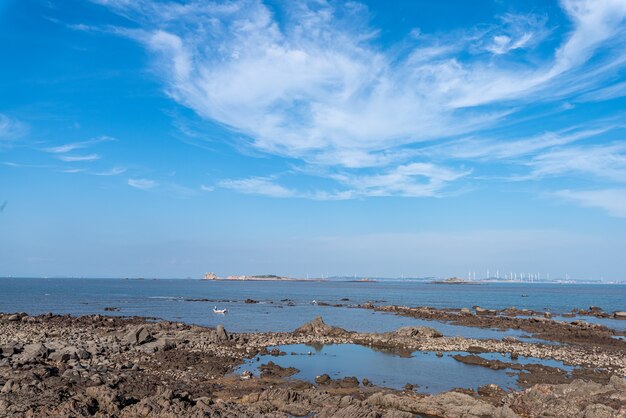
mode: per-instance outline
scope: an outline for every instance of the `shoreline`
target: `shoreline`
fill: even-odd
[[[318,318],[290,332],[230,333],[222,327],[210,328],[169,321],[151,321],[144,318],[92,315],[77,317],[49,314],[34,316],[23,314],[0,314],[0,416],[172,416],[244,415],[249,416],[303,416],[314,412],[318,416],[362,416],[374,414],[395,414],[399,416],[457,416],[454,408],[485,411],[480,414],[462,416],[538,416],[528,412],[549,408],[561,417],[590,410],[600,404],[605,408],[616,407],[591,391],[574,389],[595,387],[626,400],[626,358],[623,345],[590,345],[581,341],[558,345],[525,342],[512,338],[482,340],[443,336],[435,329],[428,327],[406,327],[383,333],[365,333],[349,331],[326,324]],[[368,371],[354,378],[326,378],[311,382],[289,378],[293,371],[268,362],[259,377],[232,375],[235,367],[259,355],[270,354],[267,347],[286,346],[291,344],[357,344],[366,347],[409,353],[424,351],[441,353],[463,352],[453,360],[476,367],[511,368],[518,376],[518,384],[527,390],[506,392],[494,385],[472,389],[452,390],[428,396],[412,389],[397,390],[365,384]],[[507,353],[511,358],[519,356],[557,360],[575,368],[568,374],[557,368],[545,366],[522,366],[481,357],[481,353]],[[594,328],[593,332],[606,333],[606,329]]]

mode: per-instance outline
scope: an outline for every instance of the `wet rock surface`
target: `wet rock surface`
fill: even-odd
[[[516,341],[478,340],[443,337],[435,328],[407,327],[383,334],[357,333],[334,327],[317,318],[291,333],[265,333],[243,334],[229,333],[223,326],[214,329],[166,321],[156,322],[140,318],[52,315],[0,314],[0,416],[31,417],[85,416],[108,417],[225,417],[251,416],[264,417],[312,416],[321,417],[509,417],[548,416],[613,417],[626,416],[626,359],[623,351],[592,348],[587,345],[549,346]],[[334,378],[321,374],[314,385],[292,378],[298,369],[281,367],[271,362],[261,366],[261,377],[232,375],[234,367],[272,347],[290,344],[335,344],[356,343],[370,346],[383,345],[401,350],[463,351],[479,346],[481,352],[497,352],[563,360],[578,367],[569,375],[549,370],[543,374],[528,365],[502,365],[534,378],[527,378],[526,391],[506,392],[494,385],[448,392],[432,396],[419,394],[419,388],[396,391],[373,386],[365,376]],[[496,361],[466,357],[461,359],[478,367],[502,367]]]

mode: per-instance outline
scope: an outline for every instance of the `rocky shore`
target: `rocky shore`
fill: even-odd
[[[561,345],[533,344],[509,338],[505,340],[479,340],[443,337],[436,329],[425,327],[407,327],[386,333],[358,333],[331,326],[318,318],[289,333],[230,333],[220,326],[214,329],[173,322],[94,315],[79,317],[51,314],[32,316],[19,314],[0,314],[0,416],[32,417],[55,416],[138,417],[158,416],[167,417],[309,416],[328,417],[557,417],[626,417],[626,357],[623,345],[607,344],[593,345],[582,340]],[[463,388],[435,395],[425,395],[408,387],[401,391],[372,386],[365,375],[336,380],[321,374],[314,383],[293,379],[296,369],[280,367],[272,362],[262,365],[259,377],[232,374],[236,366],[261,354],[281,355],[280,350],[268,351],[268,347],[292,344],[357,344],[402,352],[433,351],[442,356],[447,352],[466,352],[453,358],[471,366],[510,370],[517,373],[521,391],[506,391],[492,384],[475,389]],[[522,356],[558,360],[573,367],[571,374],[554,367],[523,365],[480,357],[482,353],[502,353],[512,359]],[[599,329],[600,336],[608,331]]]
[[[611,329],[606,326],[588,322],[583,319],[579,319],[571,321],[555,320],[551,313],[517,309],[513,307],[501,310],[495,310],[474,306],[471,311],[469,308],[453,309],[441,309],[425,306],[413,307],[389,305],[375,305],[371,303],[354,306],[359,308],[392,313],[399,315],[421,319],[443,321],[456,325],[497,329],[503,330],[512,329],[524,331],[536,338],[554,342],[584,345],[605,350],[615,349],[622,352],[626,349],[626,341],[617,337],[626,337],[626,332],[621,332]],[[589,310],[578,310],[570,315],[591,316],[603,318],[614,317],[622,312],[617,312],[610,315],[605,313],[599,308],[593,307]]]

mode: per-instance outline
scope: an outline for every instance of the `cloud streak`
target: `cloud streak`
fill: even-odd
[[[135,188],[142,190],[148,190],[153,189],[159,186],[159,183],[153,180],[140,178],[138,179],[132,178],[127,179],[127,184],[132,187]]]

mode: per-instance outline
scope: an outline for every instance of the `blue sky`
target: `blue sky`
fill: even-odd
[[[308,2],[100,0],[86,1],[0,0],[0,274],[20,276],[115,276],[198,277],[206,271],[228,274],[278,273],[291,275],[466,276],[469,270],[483,276],[487,269],[609,280],[625,279],[626,227],[626,2],[618,0],[505,1]]]

